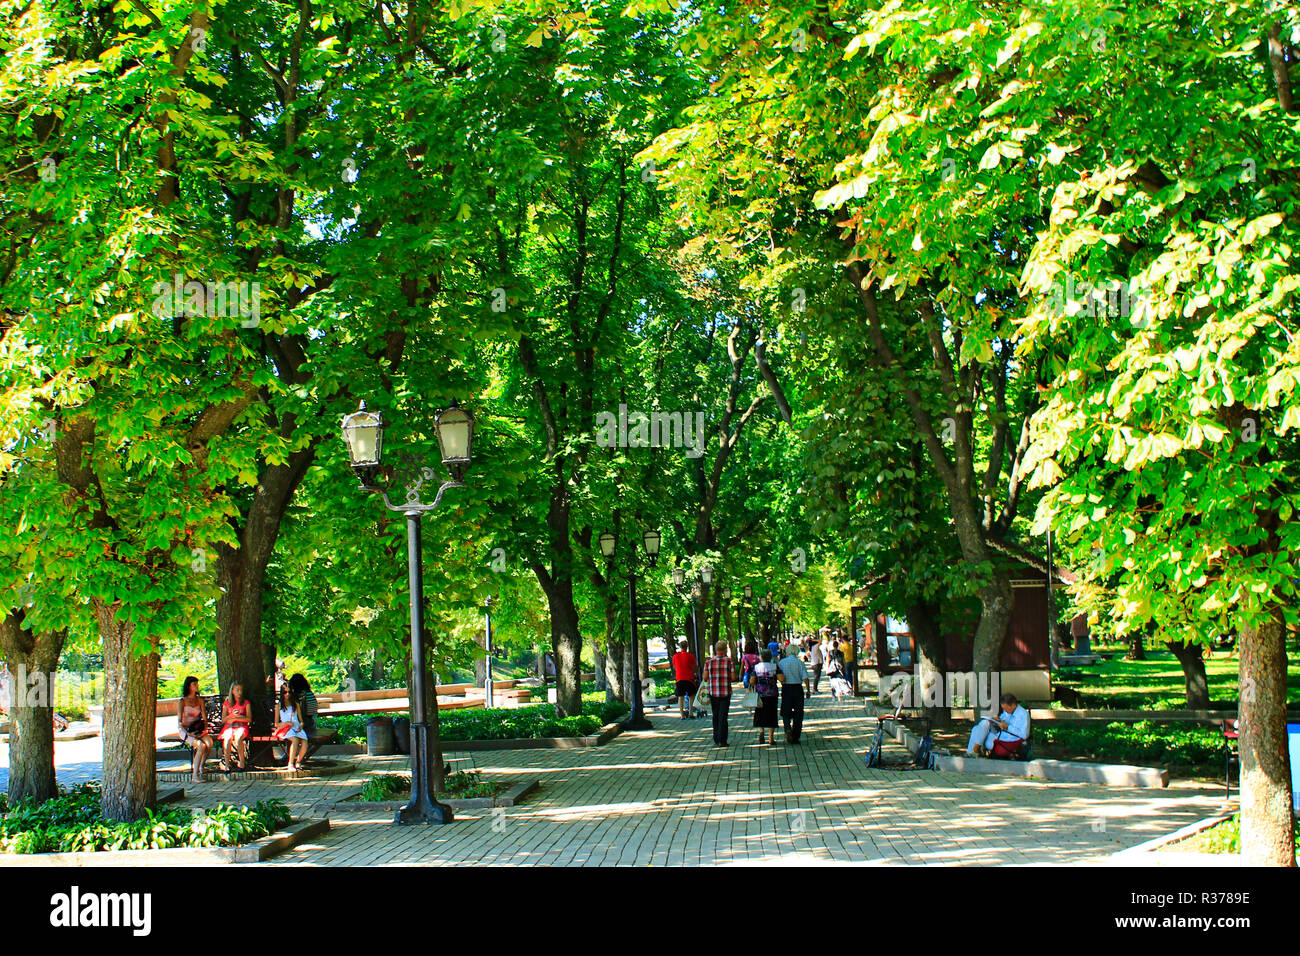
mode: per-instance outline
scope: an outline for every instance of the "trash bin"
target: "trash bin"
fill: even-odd
[[[410,716],[399,716],[392,719],[394,745],[396,754],[410,754]]]
[[[367,749],[369,755],[392,755],[394,751],[394,736],[392,719],[386,716],[377,716],[366,719],[366,727]]]

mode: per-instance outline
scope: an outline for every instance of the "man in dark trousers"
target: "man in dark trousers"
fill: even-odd
[[[671,661],[676,682],[675,691],[678,701],[682,720],[694,716],[693,700],[698,687],[697,663],[694,655],[689,652],[687,642],[682,641],[679,646],[679,651],[673,656]]]
[[[793,644],[786,648],[785,655],[778,664],[782,684],[781,709],[787,743],[796,744],[800,742],[805,706],[805,695],[809,682],[809,677],[806,667],[798,655],[798,648]]]
[[[714,656],[705,661],[702,678],[708,691],[712,715],[714,745],[724,747],[728,745],[728,714],[733,673],[731,660],[727,655],[728,648],[725,641],[718,641],[714,647]]]

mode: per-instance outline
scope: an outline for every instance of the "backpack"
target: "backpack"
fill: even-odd
[[[761,673],[755,672],[755,681],[756,689],[760,697],[770,697],[778,695],[778,690],[775,673]]]

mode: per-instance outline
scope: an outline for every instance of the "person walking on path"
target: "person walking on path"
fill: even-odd
[[[857,668],[854,641],[851,636],[846,635],[841,639],[840,650],[843,656],[845,678],[849,684],[853,695],[857,694]]]
[[[819,690],[819,683],[824,661],[821,643],[819,639],[813,639],[810,643],[809,655],[812,677],[812,685],[810,696],[816,694]]]
[[[781,701],[781,716],[783,720],[787,743],[798,744],[800,740],[804,714],[805,692],[809,682],[809,676],[805,665],[799,657],[797,645],[791,645],[778,665],[782,682]]]
[[[778,713],[778,670],[772,659],[770,651],[765,650],[762,654],[762,661],[754,667],[754,688],[758,694],[759,702],[754,712],[754,726],[760,730],[759,739],[762,743],[764,729],[768,730],[768,743],[773,745]]]
[[[683,640],[679,645],[679,651],[673,655],[672,662],[676,683],[675,692],[678,699],[681,719],[685,720],[694,715],[693,699],[698,688],[697,677],[697,664],[695,656],[689,652],[687,643]]]
[[[745,645],[745,651],[741,659],[741,679],[746,690],[750,689],[753,669],[761,660],[759,656],[756,643],[752,639]]]
[[[714,655],[705,662],[702,676],[708,692],[712,717],[714,746],[724,747],[728,745],[728,713],[731,693],[732,673],[732,663],[727,654],[727,645],[725,641],[718,641],[714,647]]]

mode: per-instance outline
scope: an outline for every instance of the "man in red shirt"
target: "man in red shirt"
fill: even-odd
[[[689,653],[687,644],[684,640],[679,646],[679,651],[673,656],[672,661],[676,683],[675,691],[678,698],[681,718],[686,719],[694,716],[693,699],[698,687],[697,662],[693,654]]]
[[[714,746],[726,747],[728,743],[728,715],[733,675],[731,661],[727,655],[728,647],[725,641],[720,641],[715,644],[714,655],[704,663],[703,676],[708,692],[712,715]]]

